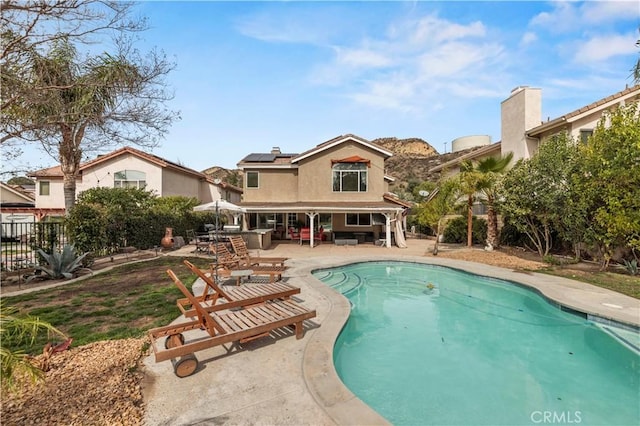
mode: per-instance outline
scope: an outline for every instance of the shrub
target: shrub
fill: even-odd
[[[444,242],[449,243],[466,243],[467,239],[467,221],[466,217],[456,217],[448,222],[443,234]],[[486,241],[487,231],[487,225],[486,220],[475,217],[472,218],[472,240],[474,244],[481,244]]]
[[[505,218],[503,227],[501,228],[499,237],[500,245],[508,246],[513,247],[527,247],[531,244],[528,236],[524,233],[518,230],[516,226],[511,223],[508,218]]]

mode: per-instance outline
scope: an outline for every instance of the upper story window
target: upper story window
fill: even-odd
[[[39,182],[39,195],[42,196],[49,196],[50,194],[50,182],[48,181],[43,181]]]
[[[333,165],[333,192],[367,192],[367,167],[366,163],[358,162],[352,163],[337,163]]]
[[[256,171],[247,171],[245,175],[246,183],[246,187],[249,188],[258,188],[259,186],[259,173]]]
[[[146,173],[138,171],[132,170],[122,170],[124,171],[119,171],[114,174],[114,188],[133,188],[144,189],[146,186]]]
[[[593,134],[593,130],[591,129],[581,129],[580,132],[580,142],[583,142],[581,143],[586,144],[588,140]]]

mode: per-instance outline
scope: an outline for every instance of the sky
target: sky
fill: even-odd
[[[138,2],[135,11],[149,19],[150,29],[143,33],[139,47],[144,51],[156,46],[178,65],[167,77],[167,83],[176,96],[167,106],[180,112],[181,120],[174,123],[153,154],[200,171],[215,166],[233,168],[247,154],[269,152],[274,146],[287,153],[300,153],[336,136],[351,133],[370,140],[383,137],[422,138],[441,153],[451,151],[451,140],[467,135],[490,135],[492,142],[500,141],[500,104],[517,85],[542,88],[542,114],[553,119],[633,85],[630,75],[639,54],[640,5],[637,1],[591,1],[532,1],[423,1],[285,2],[159,1]],[[32,149],[20,160],[40,168],[57,164]]]

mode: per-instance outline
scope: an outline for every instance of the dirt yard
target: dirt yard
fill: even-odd
[[[505,249],[495,250],[491,252],[486,251],[481,248],[457,248],[453,249],[447,249],[439,251],[438,257],[444,257],[486,264],[499,267],[516,270],[536,270],[544,268],[548,266],[536,259],[539,257],[535,254],[517,249]]]

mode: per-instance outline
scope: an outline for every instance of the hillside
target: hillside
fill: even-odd
[[[413,158],[425,158],[440,154],[432,147],[429,143],[421,139],[417,138],[400,139],[393,137],[386,138],[380,138],[372,140],[372,142],[385,148],[394,153],[394,156],[405,156]]]

